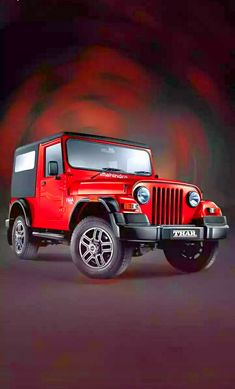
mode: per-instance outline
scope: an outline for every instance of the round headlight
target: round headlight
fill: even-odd
[[[144,204],[148,203],[148,202],[150,198],[150,194],[149,190],[145,187],[139,187],[135,192],[135,196],[137,200],[140,204]]]
[[[188,195],[188,202],[191,207],[196,207],[200,202],[200,197],[198,193],[196,192],[189,192]]]

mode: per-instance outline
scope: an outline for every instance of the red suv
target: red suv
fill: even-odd
[[[203,200],[202,193],[197,186],[183,182],[161,179],[155,174],[151,151],[147,145],[120,139],[77,133],[64,132],[18,148],[15,152],[8,220],[6,222],[8,240],[18,258],[29,259],[35,257],[40,246],[65,243],[70,244],[72,259],[80,271],[89,277],[98,278],[110,278],[121,274],[127,267],[133,256],[140,256],[149,250],[158,248],[163,249],[166,257],[170,264],[184,272],[194,272],[210,266],[214,261],[218,247],[218,240],[225,238],[228,230],[226,217],[222,215],[221,210],[213,201]]]

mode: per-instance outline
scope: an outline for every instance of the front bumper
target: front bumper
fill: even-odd
[[[131,224],[119,225],[119,236],[121,240],[145,243],[143,242],[159,242],[165,240],[186,240],[190,241],[213,240],[217,240],[226,238],[229,227],[225,216],[220,216],[216,217],[212,216],[208,216],[198,220],[195,220],[195,224],[185,225],[157,225]]]

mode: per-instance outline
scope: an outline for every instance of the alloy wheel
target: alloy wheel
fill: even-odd
[[[110,262],[112,258],[113,252],[113,244],[112,239],[108,232],[101,228],[91,228],[85,231],[81,237],[79,244],[79,250],[82,261],[88,266],[92,268],[97,268],[101,269],[107,266]]]
[[[22,253],[25,242],[25,229],[23,223],[20,221],[17,222],[15,229],[15,250],[17,254],[21,254]]]

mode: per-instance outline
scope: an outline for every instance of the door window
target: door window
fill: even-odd
[[[50,146],[49,145],[46,149],[45,168],[45,176],[48,177],[50,176],[48,172],[48,163],[51,161],[56,161],[58,164],[58,174],[62,174],[63,172],[63,165],[62,154],[61,143],[57,143],[57,144]]]

